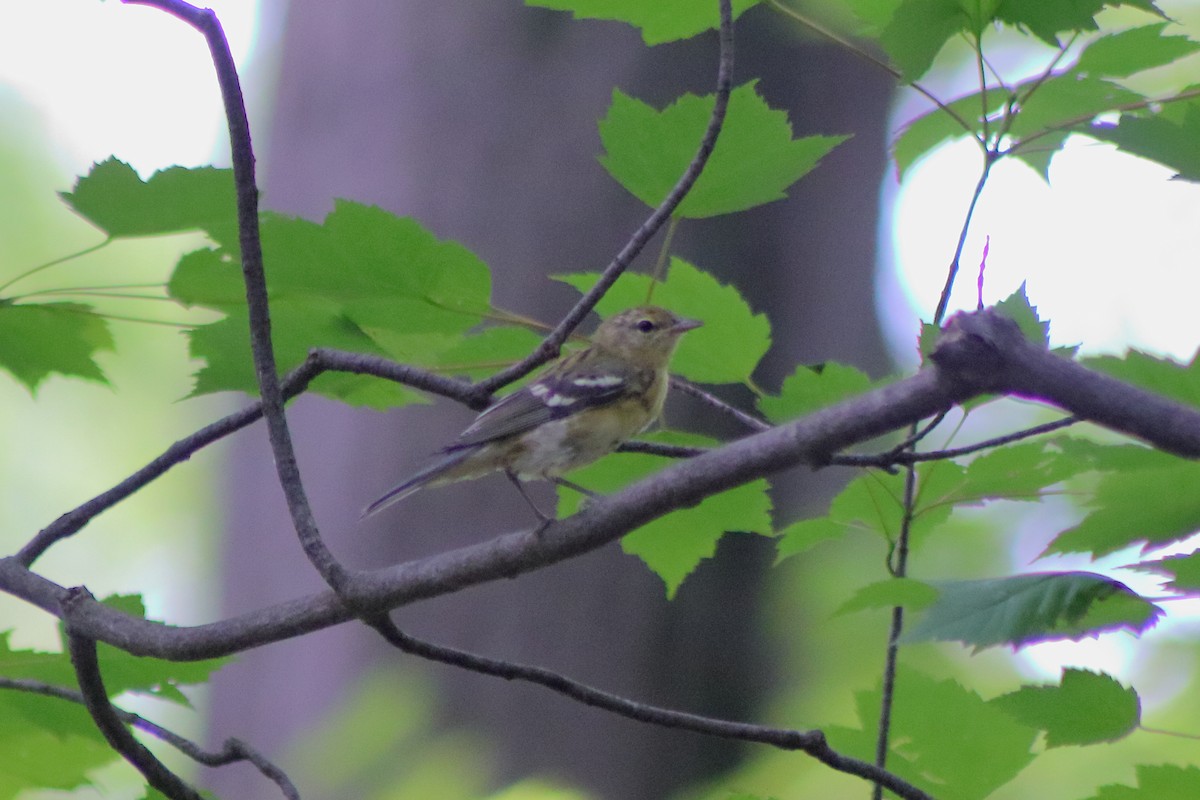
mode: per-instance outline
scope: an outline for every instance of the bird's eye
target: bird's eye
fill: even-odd
[[[641,319],[636,324],[636,328],[643,333],[649,333],[655,329],[655,325],[653,321],[648,319]]]

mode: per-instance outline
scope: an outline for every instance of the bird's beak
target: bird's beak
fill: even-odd
[[[699,320],[684,318],[680,318],[670,327],[673,333],[681,334],[685,332],[702,326],[703,322]]]

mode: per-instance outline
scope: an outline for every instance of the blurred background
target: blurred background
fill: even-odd
[[[634,29],[505,2],[380,3],[264,0],[214,3],[242,68],[266,208],[320,220],[339,196],[382,206],[466,245],[492,267],[496,305],[550,321],[576,298],[547,274],[602,268],[648,212],[603,172],[596,126],[617,87],[660,108],[682,92],[711,93],[715,77],[715,36],[647,49]],[[385,648],[369,630],[346,626],[248,653],[220,672],[199,702],[204,720],[150,703],[137,710],[215,743],[236,735],[272,755],[313,798],[591,798],[615,800],[726,796],[732,790],[781,796],[833,796],[863,788],[797,757],[637,725],[528,687],[419,662]],[[853,691],[874,687],[882,662],[886,615],[828,618],[864,577],[847,565],[882,569],[876,542],[852,541],[770,568],[775,549],[767,538],[732,533],[669,602],[659,579],[615,546],[523,578],[404,608],[395,618],[406,632],[491,656],[544,666],[631,698],[705,714],[796,727],[853,723]],[[898,182],[886,154],[891,130],[926,108],[878,69],[760,6],[739,22],[736,83],[757,79],[770,105],[787,111],[797,135],[853,133],[782,201],[750,212],[681,225],[673,251],[733,284],[773,323],[774,345],[755,380],[770,391],[797,365],[841,360],[877,376],[914,365],[917,319],[931,317],[979,166],[971,145],[949,145]],[[89,0],[24,5],[0,35],[0,278],[94,245],[100,237],[55,198],[94,162],[115,153],[146,176],[171,164],[228,163],[227,142],[208,55],[200,36],[160,11]],[[963,264],[976,264],[990,235],[985,302],[1003,299],[1024,281],[1058,342],[1097,352],[1134,346],[1189,359],[1198,344],[1190,309],[1200,233],[1200,193],[1159,168],[1074,139],[1054,164],[1049,186],[1019,164],[999,167],[979,208]],[[97,593],[143,591],[150,615],[186,625],[260,607],[323,588],[294,541],[261,426],[201,454],[102,518],[40,563],[47,576]],[[7,452],[0,461],[9,553],[58,514],[115,483],[179,438],[245,401],[237,396],[192,398],[183,325],[200,321],[167,301],[108,297],[121,356],[104,362],[115,389],[51,378],[34,399],[14,381],[0,379]],[[289,411],[301,466],[325,540],[351,567],[374,567],[439,552],[529,524],[527,508],[502,478],[423,493],[363,524],[360,509],[460,430],[472,414],[443,402],[383,414],[304,397]],[[1018,657],[991,651],[970,659],[969,685],[987,696],[1015,685],[1016,676],[1050,678],[1064,662],[1106,667],[1185,720],[1196,702],[1177,700],[1196,658],[1188,619],[1158,629],[1154,663],[1136,663],[1118,636],[1071,648],[1033,648]],[[1076,511],[1065,501],[1030,514],[1007,505],[964,519],[958,549],[940,539],[926,573],[995,574],[997,561],[1018,572]],[[118,243],[17,285],[24,292],[163,282],[178,255],[200,244],[196,236]],[[779,526],[822,508],[847,475],[829,471],[780,475],[774,494]],[[1088,769],[1092,780],[1124,778],[1118,767],[1085,762],[1092,752],[1057,750],[995,796],[1017,798]],[[0,597],[0,612],[21,646],[54,646],[53,628],[42,614]],[[270,789],[252,768],[228,767],[199,776],[219,797],[267,797]],[[677,397],[667,410],[670,425],[729,436],[739,432]],[[945,97],[969,89],[962,53],[946,52],[928,83]],[[919,645],[907,657],[934,674],[964,675],[965,653]],[[121,765],[96,778],[102,797],[138,796]],[[995,58],[1010,70],[1036,70],[1035,54],[998,45]],[[962,280],[952,308],[974,307],[974,274]],[[1134,737],[1111,748],[1162,753],[1164,744]],[[1196,10],[1181,2],[1168,11],[1200,27]],[[1011,421],[1036,421],[1036,410],[1014,407]],[[811,13],[825,18],[839,4],[811,2]],[[750,408],[750,395],[730,392],[729,400]]]

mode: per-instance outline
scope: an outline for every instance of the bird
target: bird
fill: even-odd
[[[656,306],[639,306],[616,314],[601,322],[587,348],[561,357],[528,384],[487,407],[453,442],[441,449],[426,466],[367,506],[361,518],[371,516],[424,488],[479,477],[502,470],[545,526],[552,521],[525,492],[523,481],[541,479],[554,481],[590,495],[589,491],[560,477],[565,473],[588,464],[615,450],[621,443],[647,429],[661,415],[669,386],[668,367],[681,335],[702,325],[702,321],[686,318]]]

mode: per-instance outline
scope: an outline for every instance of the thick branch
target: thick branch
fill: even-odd
[[[1169,452],[1200,458],[1200,412],[1092,371],[1025,340],[1013,322],[991,311],[955,316],[932,357],[933,364],[913,376],[772,429],[736,441],[672,465],[614,495],[597,499],[576,515],[557,522],[538,535],[533,530],[509,534],[468,547],[358,575],[349,587],[357,606],[383,610],[541,568],[597,548],[670,511],[695,504],[710,495],[793,466],[826,464],[830,454],[931,416],[952,405],[981,394],[1009,392],[1058,405],[1085,419],[1136,435]],[[136,619],[94,602],[81,602],[71,617],[76,632],[110,643],[135,654],[178,660],[208,659],[308,633],[350,620],[355,614],[329,591],[205,625],[179,628]],[[67,590],[26,569],[16,558],[0,559],[0,588],[60,617]]]

